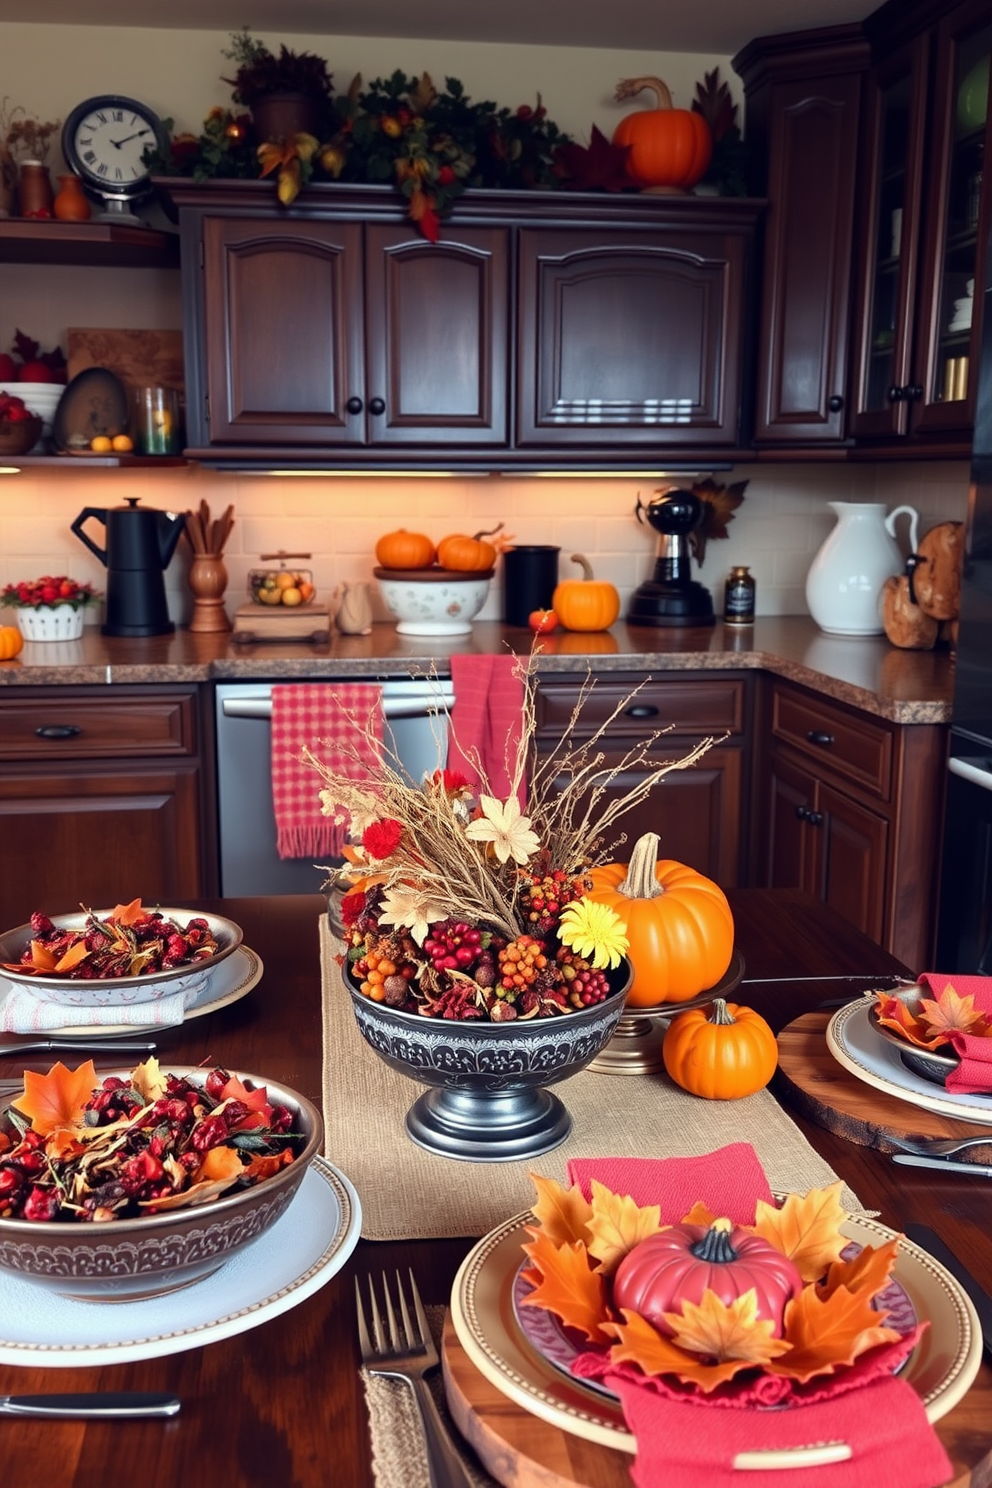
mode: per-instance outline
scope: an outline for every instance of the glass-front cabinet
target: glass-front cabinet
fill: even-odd
[[[987,240],[990,196],[985,169],[992,20],[987,0],[964,0],[933,29],[888,55],[871,75],[866,116],[867,148],[861,216],[860,290],[855,347],[853,435],[860,438],[967,436],[973,423],[974,379],[968,373],[975,366],[980,336],[974,291],[981,243]]]

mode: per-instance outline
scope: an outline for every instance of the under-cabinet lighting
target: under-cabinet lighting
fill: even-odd
[[[246,474],[254,473],[271,477],[292,478],[368,478],[385,479],[406,478],[435,479],[453,478],[456,472],[449,470],[382,470],[333,468],[329,469],[308,469],[268,469],[255,472],[241,471]]]
[[[18,466],[0,466],[0,475],[12,475],[21,473],[22,468]]]

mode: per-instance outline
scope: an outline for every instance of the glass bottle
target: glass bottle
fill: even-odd
[[[755,616],[755,581],[746,566],[736,566],[730,572],[725,583],[724,622],[731,625],[744,625],[753,623]]]

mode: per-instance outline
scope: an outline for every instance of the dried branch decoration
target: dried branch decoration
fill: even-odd
[[[0,173],[9,186],[15,184],[18,164],[26,160],[36,160],[43,163],[47,160],[53,138],[61,127],[61,121],[42,123],[34,116],[29,115],[23,106],[10,104],[9,98],[5,96],[0,104]]]

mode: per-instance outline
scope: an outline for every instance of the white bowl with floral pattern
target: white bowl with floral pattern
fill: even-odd
[[[446,635],[456,636],[471,633],[471,623],[482,609],[488,595],[493,570],[476,573],[458,572],[436,568],[420,570],[394,570],[374,568],[386,608],[398,620],[397,629],[398,634],[415,636]]]

